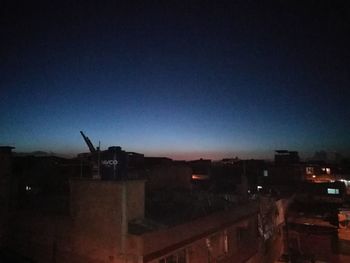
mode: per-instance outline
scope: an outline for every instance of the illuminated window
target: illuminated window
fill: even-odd
[[[268,177],[268,170],[264,170],[263,173],[264,177]]]
[[[329,188],[327,188],[327,193],[330,194],[339,194],[339,189]]]

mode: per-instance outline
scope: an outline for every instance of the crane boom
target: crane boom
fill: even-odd
[[[95,153],[96,151],[96,150],[89,138],[86,136],[85,135],[81,130],[80,132],[89,149],[91,153]]]

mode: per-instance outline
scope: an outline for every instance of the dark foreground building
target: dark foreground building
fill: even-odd
[[[88,179],[77,179],[70,182],[71,189],[70,196],[70,210],[68,215],[46,215],[24,211],[12,212],[6,246],[10,249],[37,262],[165,262],[229,262],[233,259],[237,262],[243,262],[255,256],[258,252],[257,213],[257,204],[253,202],[235,206],[226,206],[227,210],[217,207],[206,206],[207,211],[199,210],[186,215],[181,210],[189,211],[188,207],[174,207],[178,211],[169,211],[163,216],[149,214],[145,215],[144,181],[139,180],[129,181],[100,181]]]
[[[289,187],[276,184],[269,185],[267,167],[263,162],[257,161],[212,162],[208,160],[200,160],[192,162],[176,162],[166,158],[149,158],[139,154],[123,152],[120,148],[112,148],[99,157],[107,168],[99,171],[99,179],[94,179],[94,165],[81,165],[79,159],[69,160],[54,157],[46,158],[13,158],[9,147],[2,147],[0,153],[2,199],[0,229],[0,262],[63,262],[166,263],[291,262],[346,262],[349,258],[349,211],[346,207],[347,196],[344,184],[339,182],[320,184],[310,183],[294,184]],[[206,181],[203,186],[195,180]],[[288,163],[281,166],[294,168]],[[119,171],[117,166],[125,161]],[[58,191],[54,186],[60,186]]]
[[[1,248],[0,255],[2,262],[104,262],[133,263],[150,262],[154,263],[183,262],[260,262],[264,255],[258,225],[259,214],[261,209],[257,200],[242,199],[235,201],[223,198],[222,194],[191,190],[192,170],[182,162],[178,163],[164,158],[143,159],[143,164],[132,171],[132,178],[139,172],[142,179],[100,180],[89,178],[80,178],[64,177],[68,184],[68,191],[61,191],[62,198],[49,199],[49,193],[43,194],[40,187],[36,188],[33,184],[18,183],[17,179],[28,180],[25,171],[21,170],[15,179],[11,169],[13,160],[10,148],[3,148],[1,153],[2,189],[11,189],[10,185],[14,182],[28,193],[21,195],[15,191],[3,191],[7,203],[2,203],[1,232]],[[44,159],[50,164],[57,162],[55,168],[63,166],[57,158]],[[119,161],[106,163],[113,172],[113,166],[118,164],[120,160],[111,156],[112,160]],[[64,207],[51,200],[66,200]],[[56,191],[53,196],[58,197]],[[56,177],[62,176],[59,172]]]

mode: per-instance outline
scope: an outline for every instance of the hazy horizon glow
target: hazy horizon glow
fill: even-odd
[[[4,59],[1,68],[0,145],[14,145],[17,151],[43,150],[69,154],[88,151],[79,133],[83,129],[96,146],[100,140],[104,148],[113,145],[120,145],[126,150],[152,155],[159,155],[189,158],[246,156],[272,158],[274,149],[296,150],[306,154],[321,150],[348,153],[350,148],[349,76],[350,67],[345,58],[350,57],[348,18],[340,18],[336,6],[303,6],[278,2],[272,6],[257,7],[250,3],[241,3],[212,4],[142,5],[135,7],[112,5],[77,5],[39,6],[5,7],[3,29],[7,36],[1,44]]]

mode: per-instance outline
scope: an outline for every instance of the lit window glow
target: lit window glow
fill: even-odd
[[[208,175],[198,174],[192,174],[192,180],[209,180],[209,176]]]
[[[330,194],[339,194],[339,189],[331,188],[327,188],[327,193]]]

